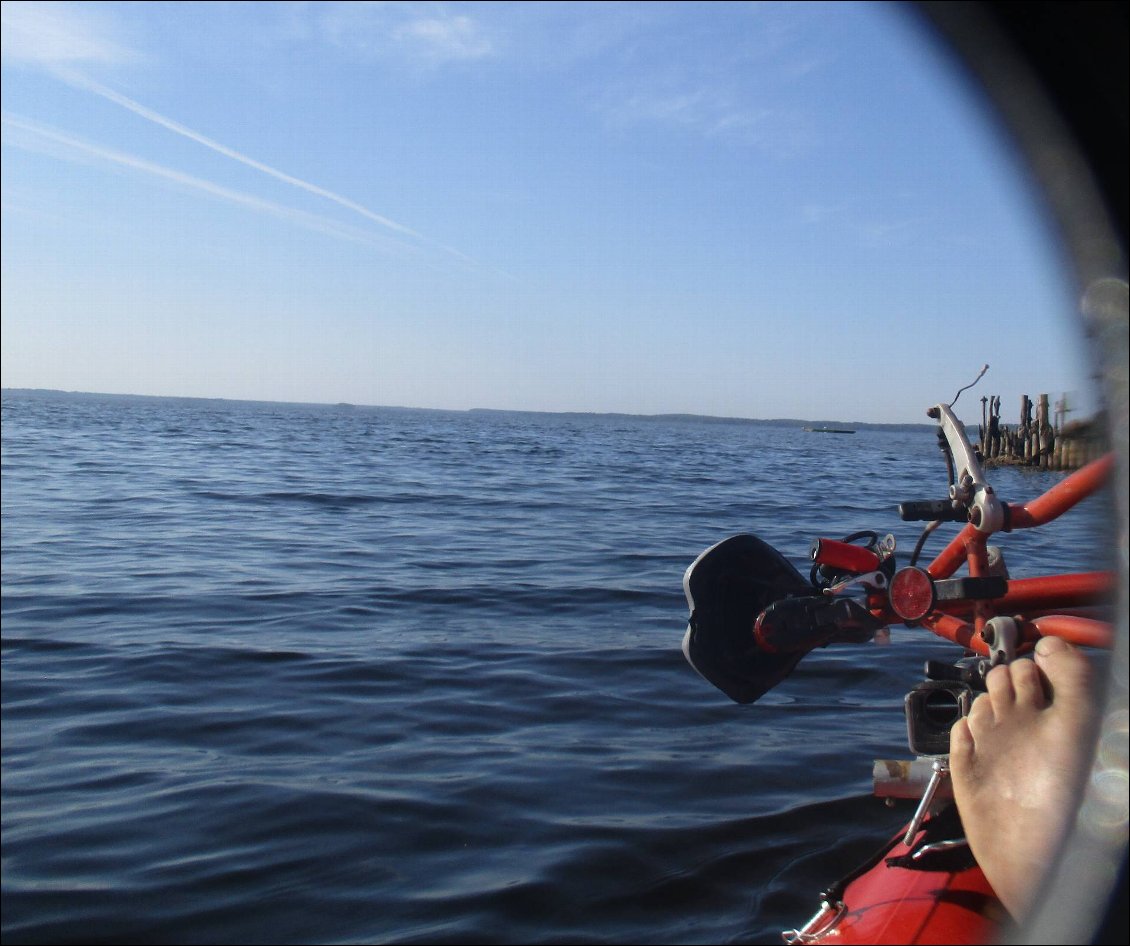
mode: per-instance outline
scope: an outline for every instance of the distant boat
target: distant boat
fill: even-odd
[[[802,429],[807,432],[827,433],[838,434],[855,434],[856,430],[844,428],[835,428],[826,426],[814,427],[807,426]]]

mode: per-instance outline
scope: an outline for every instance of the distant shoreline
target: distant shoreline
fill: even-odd
[[[123,393],[73,391],[58,389],[5,387],[0,390],[1,395],[16,394],[39,396],[85,397],[126,400],[156,400],[219,404],[271,405],[323,409],[346,409],[499,415],[518,414],[563,417],[620,418],[650,421],[689,421],[724,424],[754,424],[781,427],[850,427],[857,430],[874,430],[933,431],[936,425],[929,423],[882,423],[851,420],[784,418],[754,418],[683,413],[636,414],[626,412],[570,411],[554,411],[495,408],[438,408],[395,405],[367,405],[347,403],[286,401],[194,396],[133,394]]]

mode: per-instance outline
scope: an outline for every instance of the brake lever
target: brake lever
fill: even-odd
[[[947,442],[955,467],[955,482],[950,488],[950,499],[960,503],[968,509],[969,520],[978,531],[990,534],[1001,530],[1005,525],[1006,507],[997,497],[985,478],[976,454],[965,433],[963,426],[947,405],[938,404],[927,411],[928,416],[937,420]]]

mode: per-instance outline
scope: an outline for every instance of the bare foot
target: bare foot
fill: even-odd
[[[986,677],[987,693],[975,699],[968,717],[952,728],[950,761],[955,797],[971,849],[1002,903],[1017,920],[1024,919],[1074,820],[1093,747],[1095,704],[1087,657],[1065,642],[1048,637],[1037,642],[1035,662],[1025,659],[993,668]]]

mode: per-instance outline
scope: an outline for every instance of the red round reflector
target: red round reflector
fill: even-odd
[[[923,569],[913,566],[908,566],[895,573],[890,583],[889,596],[890,603],[895,613],[905,621],[909,622],[918,621],[933,610],[935,599],[934,585],[930,575]]]

